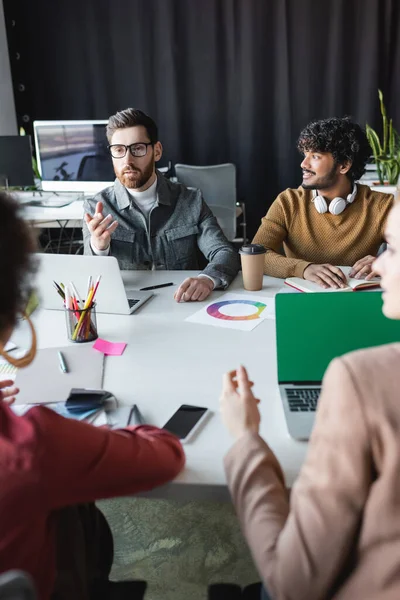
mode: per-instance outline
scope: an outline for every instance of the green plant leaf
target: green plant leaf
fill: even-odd
[[[387,154],[388,136],[388,124],[386,115],[383,115],[382,120],[383,118],[383,154],[385,155]]]
[[[382,149],[379,138],[375,130],[373,129],[367,124],[366,127],[366,132],[367,138],[372,150],[375,160],[378,160],[378,158],[382,153]]]
[[[393,121],[394,120],[390,119],[389,124],[389,156],[394,157],[395,153],[395,139],[393,127]]]
[[[43,178],[41,178],[37,164],[37,162],[34,156],[32,156],[32,168],[34,175],[35,178],[40,180]]]
[[[390,184],[395,185],[397,184],[400,172],[400,164],[396,161],[395,160],[391,166],[388,179]]]
[[[386,116],[386,110],[383,99],[383,94],[381,90],[379,88],[378,90],[378,94],[380,105],[380,110],[382,117],[385,116]]]

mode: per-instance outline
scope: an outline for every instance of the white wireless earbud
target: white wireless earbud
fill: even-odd
[[[353,202],[357,193],[357,187],[355,183],[354,185],[352,193],[348,195],[346,199],[341,198],[337,197],[332,200],[329,205],[329,212],[334,215],[338,215],[342,213],[345,209],[347,205]],[[328,205],[324,197],[320,195],[318,195],[316,190],[313,190],[313,202],[318,213],[323,214],[328,212]]]

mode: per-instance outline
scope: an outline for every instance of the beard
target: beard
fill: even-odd
[[[149,165],[144,169],[142,170],[135,167],[127,167],[120,173],[116,174],[118,179],[121,183],[121,184],[130,189],[137,189],[142,187],[148,182],[152,175],[154,170],[154,161],[151,161]]]
[[[303,189],[311,189],[322,190],[327,189],[331,187],[337,183],[338,177],[336,170],[338,169],[336,163],[332,168],[330,172],[325,175],[321,177],[316,178],[312,183],[303,182],[302,185]],[[303,169],[304,172],[315,174],[314,172]]]

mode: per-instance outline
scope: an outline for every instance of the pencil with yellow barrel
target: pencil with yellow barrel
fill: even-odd
[[[92,277],[89,278],[87,296],[83,307],[80,311],[80,316],[73,333],[71,337],[72,341],[87,341],[91,339],[90,334],[92,330],[92,312],[94,309],[94,300],[101,278],[101,274],[96,278],[96,282],[93,286]]]

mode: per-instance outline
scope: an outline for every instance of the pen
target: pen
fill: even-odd
[[[64,302],[65,297],[64,292],[60,289],[62,288],[58,289],[58,287],[54,286],[54,288],[58,294],[63,300]]]
[[[140,425],[145,424],[145,422],[143,417],[141,413],[136,404],[134,405],[133,405],[130,413],[128,425]]]
[[[152,286],[144,287],[145,288],[140,288],[140,291],[147,291],[157,289],[174,285],[175,284],[171,282],[169,283],[165,283]]]
[[[73,282],[71,281],[69,285],[73,292],[78,303],[79,307],[83,307],[83,304],[80,296]]]
[[[54,285],[59,294],[64,298],[65,296],[64,290],[63,289],[57,282],[53,280]]]
[[[65,360],[63,354],[59,351],[56,353],[58,354],[60,369],[61,369],[63,373],[68,373],[67,364],[66,366]]]

